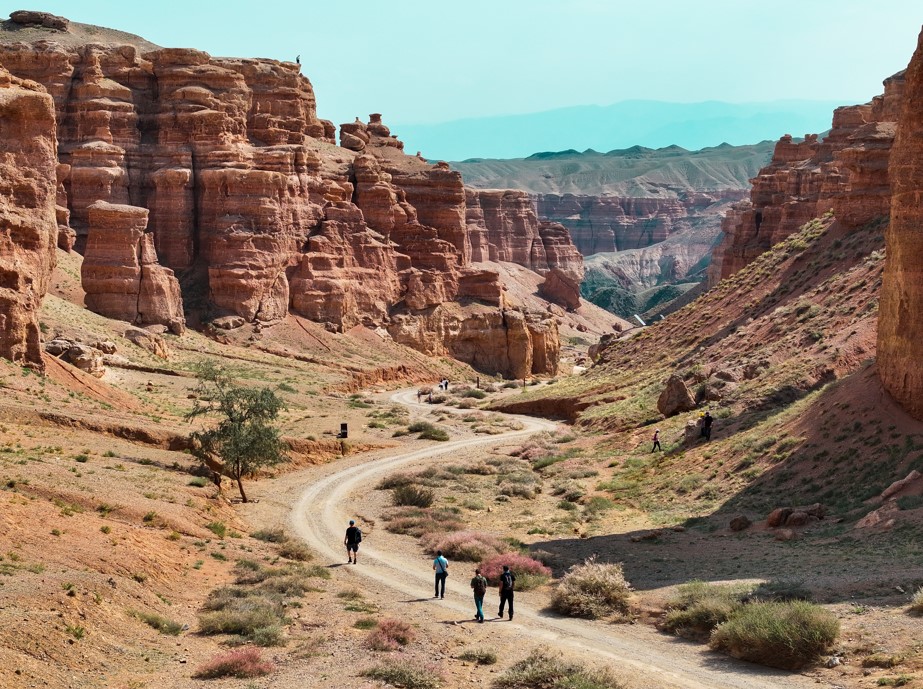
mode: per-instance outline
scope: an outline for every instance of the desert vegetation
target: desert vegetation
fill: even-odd
[[[594,619],[612,616],[625,617],[629,611],[630,584],[626,581],[621,564],[601,563],[592,558],[581,564],[573,566],[561,579],[554,590],[551,601],[551,609],[564,615]]]
[[[516,663],[498,678],[492,685],[498,689],[534,689],[538,687],[553,689],[564,689],[568,687],[580,687],[580,689],[624,689],[624,685],[619,682],[608,671],[591,669],[579,663],[566,660],[560,655],[545,649],[538,649],[522,660]]]

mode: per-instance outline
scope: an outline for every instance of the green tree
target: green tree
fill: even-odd
[[[198,383],[194,407],[185,417],[190,421],[201,416],[216,416],[220,419],[215,427],[190,434],[191,452],[215,473],[215,482],[220,487],[222,474],[236,481],[243,503],[248,501],[242,482],[242,477],[251,475],[260,468],[275,465],[287,459],[287,446],[281,438],[279,430],[273,424],[284,407],[283,401],[269,388],[249,388],[236,385],[227,370],[210,362],[204,362],[197,367]]]

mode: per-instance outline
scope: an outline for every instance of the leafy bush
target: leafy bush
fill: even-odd
[[[478,648],[480,649],[471,649],[464,651],[458,655],[458,659],[469,662],[473,662],[480,665],[494,665],[497,661],[497,655],[495,651],[488,649]]]
[[[748,589],[736,586],[711,585],[705,582],[695,580],[679,586],[676,598],[669,603],[670,609],[662,625],[665,630],[676,635],[699,641],[707,641],[714,627],[730,618],[742,605],[742,598],[748,593]]]
[[[396,487],[392,492],[392,503],[396,506],[409,506],[427,508],[432,505],[435,496],[433,491],[428,489],[412,485],[404,485]]]
[[[515,664],[496,680],[492,686],[502,689],[623,689],[623,685],[605,670],[589,670],[582,664],[565,660],[559,655],[551,653],[544,649],[536,649],[527,658]]]
[[[418,437],[421,439],[431,440],[443,442],[449,440],[449,435],[445,430],[435,427],[421,433]]]
[[[551,576],[551,570],[539,561],[519,553],[505,553],[489,557],[481,562],[480,567],[482,573],[491,584],[498,584],[504,565],[508,565],[516,577],[516,590],[529,590],[547,582]]]
[[[289,539],[282,528],[277,528],[275,529],[265,529],[256,531],[250,535],[254,538],[265,542],[278,543],[282,543]]]
[[[198,668],[193,677],[201,679],[209,679],[226,677],[251,678],[269,674],[273,669],[273,665],[262,660],[260,649],[251,647],[233,650],[215,657]]]
[[[208,524],[206,528],[217,536],[222,539],[225,538],[226,532],[227,532],[226,525],[222,522],[215,521]]]
[[[560,614],[577,617],[596,619],[613,614],[624,615],[628,613],[628,601],[631,590],[629,583],[625,579],[621,564],[598,563],[593,557],[581,564],[571,567],[559,583],[552,595],[551,608]]]
[[[713,649],[724,651],[737,658],[773,667],[791,670],[796,670],[815,660],[832,646],[839,633],[839,623],[833,615],[817,605],[802,601],[756,602],[745,605],[727,621],[719,625],[712,634],[710,645]]]
[[[467,389],[461,393],[461,396],[467,398],[479,399],[483,399],[487,397],[487,393],[485,391],[478,389]]]
[[[427,534],[422,541],[424,548],[433,553],[440,549],[448,559],[472,562],[479,562],[488,557],[505,551],[507,547],[499,538],[488,534],[472,531],[457,531],[450,533]]]
[[[424,665],[402,659],[401,660],[385,662],[362,671],[360,675],[406,689],[437,689],[441,686],[443,679],[442,671],[436,665]]]
[[[368,648],[379,651],[393,651],[412,642],[415,637],[415,632],[410,624],[401,620],[387,618],[380,621],[374,631],[369,634],[365,643]]]

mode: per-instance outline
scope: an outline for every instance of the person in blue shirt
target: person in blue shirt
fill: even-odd
[[[435,593],[434,597],[444,598],[445,592],[445,585],[448,574],[448,561],[443,555],[442,551],[438,549],[437,556],[433,562],[433,569],[435,573]],[[441,593],[440,591],[441,584]]]

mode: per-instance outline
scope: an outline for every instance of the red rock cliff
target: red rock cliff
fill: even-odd
[[[13,77],[0,66],[0,356],[21,364],[43,369],[37,314],[54,266],[57,231],[55,196],[56,141],[53,101],[40,85]]]
[[[890,159],[889,173],[892,190],[890,224],[886,232],[886,260],[881,293],[877,350],[879,372],[884,386],[909,413],[918,419],[923,419],[923,333],[923,275],[923,164],[923,33],[921,33],[917,49],[906,72],[906,92]]]
[[[736,205],[723,220],[724,237],[714,253],[709,272],[709,286],[737,271],[773,245],[789,236],[810,220],[832,210],[839,221],[849,227],[857,227],[876,218],[887,217],[890,203],[888,176],[888,159],[904,89],[904,72],[884,80],[885,92],[868,104],[840,107],[834,113],[831,131],[821,142],[816,135],[808,135],[803,142],[795,142],[790,135],[783,136],[777,144],[771,162],[754,178],[749,200]]]
[[[403,146],[377,116],[341,127],[341,148],[335,145],[333,125],[317,118],[313,89],[297,65],[278,61],[214,58],[197,50],[161,49],[141,54],[135,47],[69,46],[43,41],[0,46],[0,58],[14,73],[46,84],[57,114],[59,203],[63,242],[76,230],[76,248],[86,254],[85,285],[88,307],[116,318],[181,328],[181,313],[169,268],[177,273],[188,311],[207,317],[235,314],[249,320],[274,321],[291,310],[340,330],[361,323],[390,326],[395,337],[426,351],[452,354],[490,370],[519,376],[554,371],[557,329],[506,301],[497,273],[470,264],[490,258],[492,244],[496,255],[544,273],[558,268],[555,294],[568,291],[557,278],[579,282],[583,263],[562,227],[539,225],[520,202],[490,209],[490,225],[468,222],[465,190],[458,172],[403,153]],[[130,221],[116,229],[100,202],[148,212],[147,230]],[[495,309],[497,317],[453,311],[451,316],[434,317],[432,311],[457,299],[474,300]],[[139,289],[144,292],[144,271],[159,268],[157,297],[148,300],[143,313],[129,302]],[[510,353],[523,335],[530,339],[529,356]],[[475,332],[492,343],[480,349],[458,343],[473,340]],[[124,246],[107,245],[106,233],[122,236]],[[420,325],[419,337],[405,334]]]

